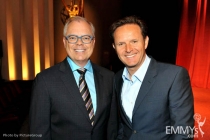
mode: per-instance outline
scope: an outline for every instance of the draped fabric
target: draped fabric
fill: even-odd
[[[209,88],[210,90],[210,1],[206,0],[183,0],[183,7],[181,20],[180,25],[179,37],[178,42],[177,55],[176,60],[176,64],[185,67],[189,72],[191,80],[192,86],[197,87],[205,88]]]
[[[42,70],[47,68],[54,64],[54,38],[53,15],[53,0],[0,0],[0,40],[2,40],[3,47],[2,70],[2,75],[3,79],[8,80],[22,80],[34,79],[35,75]]]

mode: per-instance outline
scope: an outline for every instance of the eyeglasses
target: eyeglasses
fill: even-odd
[[[74,35],[67,35],[69,36],[65,36],[65,38],[68,42],[69,43],[73,44],[77,43],[78,39],[81,39],[82,43],[85,44],[91,43],[91,41],[95,38],[93,36],[87,35],[80,36]]]

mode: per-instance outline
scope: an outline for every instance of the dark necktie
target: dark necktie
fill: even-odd
[[[83,99],[85,103],[86,108],[88,112],[90,120],[91,120],[91,125],[95,124],[94,123],[94,112],[93,108],[92,101],[89,90],[87,84],[85,80],[85,75],[86,69],[77,69],[78,73],[80,74],[79,83],[79,89]]]

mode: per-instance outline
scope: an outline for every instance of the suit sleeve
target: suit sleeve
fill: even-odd
[[[182,140],[187,139],[189,140],[189,134],[192,134],[192,132],[190,128],[193,128],[194,126],[194,121],[193,117],[194,113],[194,103],[192,90],[189,76],[187,70],[182,68],[177,74],[175,78],[169,94],[169,106],[171,121],[172,125],[174,129],[181,128],[181,127],[185,129],[183,130],[187,130],[185,134],[184,131],[177,134],[177,133],[173,135],[173,140]]]
[[[33,136],[29,138],[32,140],[40,139],[38,140],[49,140],[51,139],[50,134],[50,101],[49,94],[47,89],[46,82],[43,77],[40,76],[42,75],[37,75],[37,76],[34,81],[32,93],[30,111],[29,116],[30,130],[30,134]],[[38,135],[41,137],[36,137],[36,135]]]

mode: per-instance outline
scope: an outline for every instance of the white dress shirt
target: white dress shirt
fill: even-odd
[[[146,57],[143,63],[137,71],[132,75],[131,79],[129,78],[129,74],[127,68],[125,67],[122,75],[123,81],[122,93],[121,94],[122,105],[125,111],[131,122],[132,122],[132,120],[133,110],[138,93],[145,75],[150,62],[151,58],[149,58],[146,54]]]

